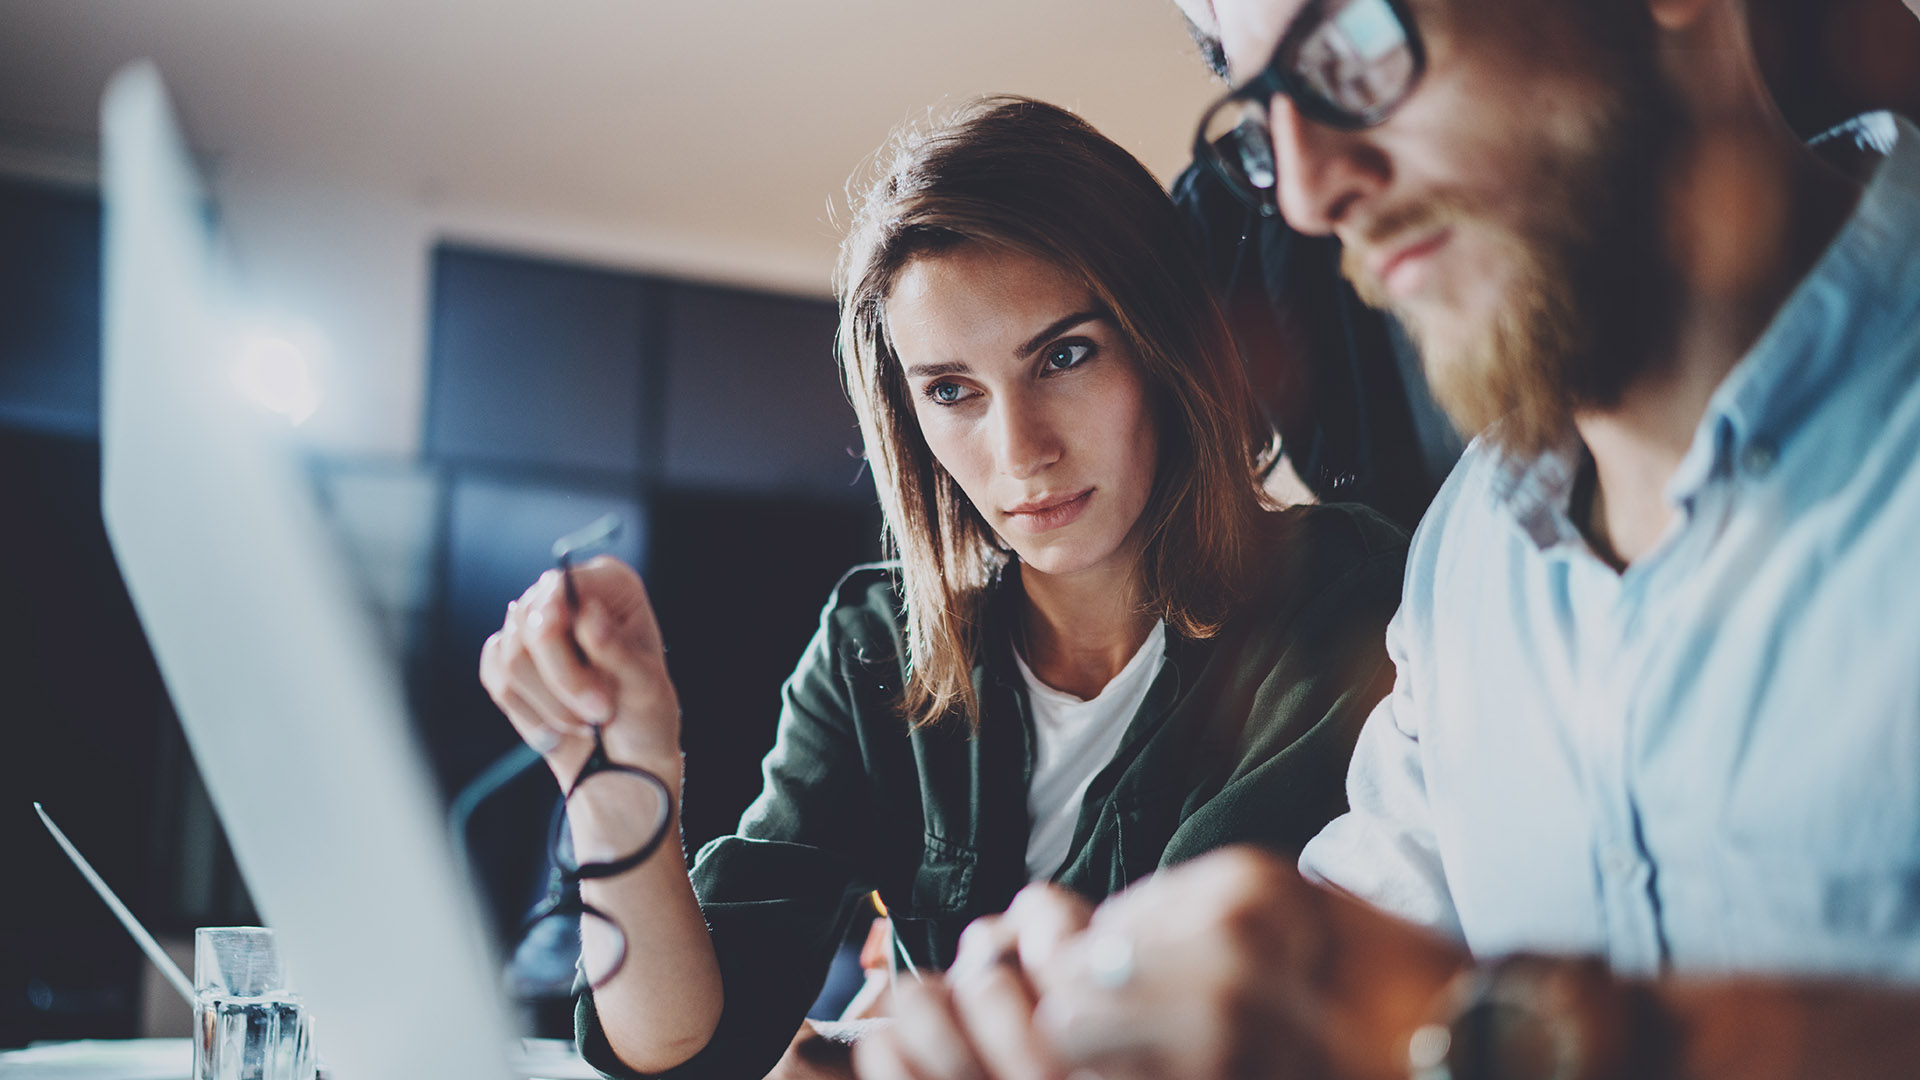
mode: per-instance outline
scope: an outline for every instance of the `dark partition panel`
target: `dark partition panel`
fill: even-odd
[[[669,649],[668,664],[680,695],[688,776],[683,826],[691,847],[731,830],[759,787],[759,760],[772,745],[781,686],[816,629],[821,609],[837,579],[853,564],[878,557],[878,511],[872,504],[675,491],[656,498],[649,586]]]
[[[426,452],[440,461],[634,473],[648,465],[653,438],[644,398],[645,344],[649,338],[651,284],[636,276],[444,247],[435,255],[432,343],[426,434]]]
[[[844,397],[832,353],[837,315],[829,303],[683,285],[672,288],[669,310],[665,478],[674,487],[837,500],[858,499],[871,492],[857,486],[863,475],[856,452],[861,441],[853,414]]]
[[[100,289],[100,203],[94,194],[0,182],[0,424],[75,435],[98,435],[101,294]]]

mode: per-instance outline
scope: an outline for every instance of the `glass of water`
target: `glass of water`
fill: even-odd
[[[310,1041],[310,1021],[298,996],[291,991],[272,929],[259,927],[208,927],[195,930],[195,992],[194,1080],[314,1080],[315,1062]]]

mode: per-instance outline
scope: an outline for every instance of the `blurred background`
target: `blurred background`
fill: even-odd
[[[648,575],[686,713],[688,844],[726,832],[755,791],[785,678],[839,573],[877,555],[878,514],[832,359],[830,276],[848,178],[899,123],[981,91],[1021,92],[1072,106],[1169,180],[1184,166],[1193,124],[1214,86],[1169,0],[715,0],[697,5],[581,0],[546,5],[416,0],[250,3],[243,0],[0,0],[0,601],[7,609],[0,651],[0,1048],[36,1039],[184,1031],[185,1015],[27,811],[41,799],[144,921],[176,944],[195,927],[255,919],[106,546],[99,510],[100,219],[95,114],[108,74],[135,58],[158,63],[218,204],[217,236],[237,272],[235,361],[264,406],[290,415],[321,495],[409,674],[420,740],[444,792],[457,790],[514,741],[474,678],[480,643],[548,559],[552,539],[613,509],[629,521],[620,552]],[[1897,0],[1754,0],[1757,43],[1788,119],[1807,135],[1873,106],[1920,116],[1920,26]],[[503,935],[534,898],[553,789],[543,772],[485,808],[472,833],[491,911]]]

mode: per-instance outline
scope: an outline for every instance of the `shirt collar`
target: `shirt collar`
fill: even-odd
[[[1529,459],[1495,450],[1497,454],[1492,483],[1492,495],[1496,505],[1506,507],[1523,533],[1543,552],[1567,544],[1582,545],[1586,543],[1568,514],[1573,488],[1587,455],[1583,444],[1574,437]]]

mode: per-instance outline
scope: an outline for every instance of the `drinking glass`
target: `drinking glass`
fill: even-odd
[[[298,996],[291,990],[272,929],[260,927],[204,927],[195,931],[195,965],[194,1080],[313,1080],[316,1068],[310,1040],[310,1021]]]

